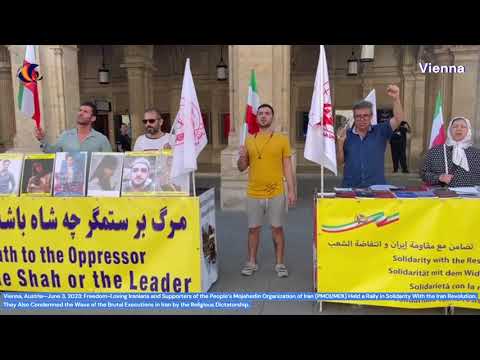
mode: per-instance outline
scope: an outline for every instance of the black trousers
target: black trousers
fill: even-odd
[[[392,154],[393,168],[395,172],[398,171],[399,163],[399,161],[403,172],[409,171],[408,170],[406,158],[406,142],[404,141],[391,141],[391,150]]]

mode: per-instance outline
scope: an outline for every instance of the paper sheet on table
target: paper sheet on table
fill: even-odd
[[[480,194],[478,187],[449,187],[449,190],[455,191],[456,193],[461,194]]]

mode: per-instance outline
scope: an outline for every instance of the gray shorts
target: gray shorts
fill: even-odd
[[[285,197],[285,193],[269,199],[260,199],[252,198],[247,196],[247,206],[248,228],[255,228],[263,225],[265,215],[267,216],[271,226],[276,227],[281,227],[285,222],[287,211]]]

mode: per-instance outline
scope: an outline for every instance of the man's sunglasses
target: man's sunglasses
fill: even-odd
[[[156,119],[145,119],[143,120],[142,120],[144,124],[147,124],[147,121],[149,124],[153,124],[158,120]]]

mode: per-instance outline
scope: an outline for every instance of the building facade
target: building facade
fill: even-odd
[[[38,61],[43,78],[39,83],[42,120],[49,141],[54,141],[60,132],[74,126],[79,103],[88,100],[94,100],[101,110],[97,120],[97,128],[106,134],[115,148],[121,122],[131,121],[132,139],[143,133],[142,115],[146,107],[157,107],[166,119],[164,131],[168,131],[178,111],[185,60],[190,57],[192,71],[209,141],[199,158],[199,171],[216,172],[222,176],[221,199],[223,208],[242,208],[247,174],[238,173],[236,162],[241,126],[244,120],[250,71],[255,68],[261,101],[272,104],[275,109],[275,130],[288,134],[293,149],[297,172],[319,172],[318,166],[303,159],[305,124],[310,106],[319,52],[319,45],[62,45],[42,45],[36,47]],[[325,45],[331,83],[333,107],[339,113],[351,110],[352,104],[366,96],[372,89],[376,89],[378,109],[388,110],[392,108],[385,90],[390,83],[400,87],[406,118],[413,129],[408,141],[407,155],[411,172],[417,171],[428,145],[436,95],[442,93],[445,119],[460,115],[472,120],[474,144],[480,140],[479,88],[480,76],[480,46],[446,45],[376,45],[374,62],[360,65],[358,76],[347,76],[347,61],[353,50],[358,56],[360,49],[358,45]],[[19,112],[17,100],[18,87],[17,72],[25,55],[25,45],[0,45],[0,151],[39,152],[38,143],[34,138],[32,122]],[[464,66],[464,73],[422,71],[428,63],[433,65]],[[216,68],[222,54],[224,62],[228,65],[228,81],[217,81]],[[110,72],[110,83],[98,84],[98,70],[104,65]],[[392,170],[390,150],[386,154],[386,169]]]

